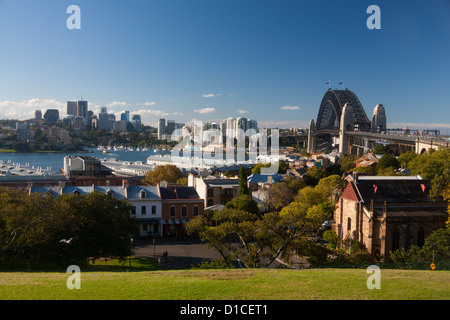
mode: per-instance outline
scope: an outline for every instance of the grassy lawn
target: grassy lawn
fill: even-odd
[[[0,273],[0,300],[154,300],[355,300],[448,300],[450,296],[450,271],[381,270],[381,290],[369,290],[366,285],[369,276],[364,269],[313,269],[303,270],[269,269],[246,270],[242,269],[226,270],[143,271],[137,272],[103,272],[104,268],[122,268],[127,266],[119,264],[115,266],[112,261],[110,266],[99,263],[92,267],[99,269],[93,271],[89,268],[81,273],[81,290],[68,290],[66,284],[69,275],[65,273]],[[151,268],[156,266],[145,265],[141,268]]]
[[[0,147],[0,153],[16,153],[16,151],[11,149],[1,149]]]

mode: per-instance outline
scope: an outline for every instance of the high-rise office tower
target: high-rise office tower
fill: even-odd
[[[42,118],[42,111],[40,110],[36,110],[35,113],[35,120],[41,120]]]
[[[77,116],[82,118],[85,119],[88,117],[88,101],[78,101]]]
[[[176,127],[176,124],[174,120],[168,120],[167,123],[166,134],[169,135],[173,135],[171,134],[175,131]]]
[[[142,124],[141,115],[138,115],[136,114],[132,116],[132,122],[131,122],[135,130],[135,131],[140,132],[141,130]]]
[[[109,120],[109,116],[106,107],[101,107],[101,111],[98,116],[98,129],[100,130],[104,130],[108,131],[111,130]]]
[[[159,119],[158,124],[158,139],[161,140],[162,140],[163,136],[166,132],[166,128],[165,119]]]
[[[67,101],[67,115],[77,116],[78,110],[78,101]]]
[[[88,116],[88,101],[77,101],[73,100],[71,101],[67,101],[67,115],[71,115],[75,117],[81,117],[85,120]]]
[[[122,121],[126,121],[129,122],[130,120],[130,113],[129,111],[125,111],[125,112],[121,114],[121,119]]]

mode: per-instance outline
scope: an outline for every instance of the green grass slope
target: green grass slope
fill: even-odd
[[[450,271],[381,270],[381,289],[367,289],[367,281],[370,276],[364,269],[320,269],[298,270],[274,269],[236,269],[232,270],[198,270],[131,272],[81,272],[81,290],[68,290],[66,283],[70,275],[65,273],[0,273],[0,300],[355,300],[446,300],[450,298]]]

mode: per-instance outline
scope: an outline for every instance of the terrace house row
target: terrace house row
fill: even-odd
[[[131,186],[125,183],[120,186],[65,186],[63,183],[58,186],[31,186],[27,189],[29,193],[49,193],[54,197],[66,194],[77,194],[84,195],[94,192],[104,193],[123,201],[128,201],[133,207],[131,214],[139,222],[139,237],[162,237],[181,236],[186,234],[185,224],[197,216],[204,214],[204,200],[200,198],[194,188],[181,186],[177,184],[171,185],[166,183],[156,186],[143,186],[135,185]]]

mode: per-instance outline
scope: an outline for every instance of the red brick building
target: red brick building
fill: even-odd
[[[186,230],[185,226],[187,222],[200,215],[201,217],[204,213],[204,200],[200,198],[194,187],[187,187],[180,185],[168,185],[159,187],[162,205],[163,236],[171,237],[173,236],[177,237],[181,235],[186,235]]]

